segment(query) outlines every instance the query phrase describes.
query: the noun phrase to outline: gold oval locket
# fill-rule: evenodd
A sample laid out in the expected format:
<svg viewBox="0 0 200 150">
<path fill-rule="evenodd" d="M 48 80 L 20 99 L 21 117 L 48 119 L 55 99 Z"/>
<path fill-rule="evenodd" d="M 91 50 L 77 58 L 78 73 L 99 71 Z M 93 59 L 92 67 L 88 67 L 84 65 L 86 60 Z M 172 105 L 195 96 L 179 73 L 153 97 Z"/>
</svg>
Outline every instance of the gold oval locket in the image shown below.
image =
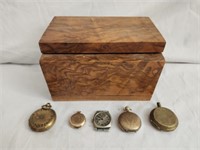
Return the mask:
<svg viewBox="0 0 200 150">
<path fill-rule="evenodd" d="M 135 132 L 139 130 L 141 126 L 141 121 L 140 117 L 136 114 L 132 112 L 131 111 L 131 107 L 130 109 L 127 105 L 124 110 L 126 111 L 121 114 L 120 115 L 118 119 L 118 123 L 121 130 L 127 132 Z"/>
<path fill-rule="evenodd" d="M 42 108 L 37 110 L 30 116 L 29 120 L 29 124 L 30 128 L 34 131 L 39 132 L 45 131 L 51 128 L 54 124 L 56 120 L 56 114 L 54 110 L 52 108 L 51 110 L 51 105 L 52 104 L 48 103 L 47 104 L 42 106 Z"/>
<path fill-rule="evenodd" d="M 72 115 L 69 121 L 70 125 L 75 128 L 79 128 L 83 126 L 84 126 L 85 122 L 86 122 L 86 118 L 85 118 L 84 114 L 82 114 L 79 110 L 78 112 Z"/>
<path fill-rule="evenodd" d="M 178 119 L 174 112 L 167 108 L 163 107 L 162 108 L 159 102 L 157 104 L 157 108 L 153 109 L 150 114 L 150 121 L 153 126 L 158 129 L 164 131 L 172 131 L 176 129 L 178 125 Z"/>
</svg>

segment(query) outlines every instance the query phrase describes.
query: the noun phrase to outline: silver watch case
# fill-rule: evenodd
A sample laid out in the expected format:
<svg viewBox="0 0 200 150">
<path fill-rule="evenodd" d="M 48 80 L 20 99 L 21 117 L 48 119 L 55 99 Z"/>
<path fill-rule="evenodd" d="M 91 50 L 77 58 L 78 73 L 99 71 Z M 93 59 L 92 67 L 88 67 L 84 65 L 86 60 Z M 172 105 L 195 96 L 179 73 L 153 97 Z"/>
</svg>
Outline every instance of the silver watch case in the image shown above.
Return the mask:
<svg viewBox="0 0 200 150">
<path fill-rule="evenodd" d="M 93 120 L 92 121 L 95 129 L 100 130 L 109 130 L 111 127 L 111 121 L 112 119 L 110 114 L 109 111 L 105 111 L 101 110 L 103 111 L 96 111 L 96 112 L 93 117 Z M 95 122 L 95 118 L 99 113 L 103 113 L 102 112 L 107 114 L 108 116 L 109 114 L 110 120 L 109 124 L 105 126 L 99 125 Z"/>
</svg>

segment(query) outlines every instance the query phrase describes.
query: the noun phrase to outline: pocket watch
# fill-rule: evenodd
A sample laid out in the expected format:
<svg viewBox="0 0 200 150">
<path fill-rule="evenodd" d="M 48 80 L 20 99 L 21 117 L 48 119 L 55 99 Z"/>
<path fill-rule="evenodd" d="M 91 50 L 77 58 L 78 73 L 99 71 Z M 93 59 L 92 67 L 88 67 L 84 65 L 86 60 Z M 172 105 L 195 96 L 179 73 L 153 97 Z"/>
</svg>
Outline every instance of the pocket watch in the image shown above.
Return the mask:
<svg viewBox="0 0 200 150">
<path fill-rule="evenodd" d="M 85 115 L 84 117 L 84 113 L 83 115 L 79 110 L 78 112 L 72 115 L 69 121 L 70 125 L 75 128 L 79 128 L 83 126 L 85 124 L 86 120 Z"/>
<path fill-rule="evenodd" d="M 135 132 L 139 130 L 141 126 L 141 121 L 140 117 L 136 114 L 132 112 L 131 113 L 131 108 L 127 106 L 124 109 L 125 112 L 124 112 L 121 114 L 120 115 L 118 118 L 118 124 L 121 130 L 127 132 Z"/>
<path fill-rule="evenodd" d="M 29 124 L 30 128 L 34 131 L 39 132 L 45 131 L 51 128 L 54 124 L 56 120 L 56 114 L 54 110 L 52 108 L 51 110 L 51 105 L 52 104 L 48 103 L 47 104 L 42 106 L 42 108 L 37 110 L 30 116 L 29 120 Z"/>
<path fill-rule="evenodd" d="M 102 130 L 109 130 L 109 129 L 111 126 L 111 116 L 109 112 L 110 111 L 96 111 L 95 115 L 94 113 L 93 121 L 94 129 L 95 127 L 98 131 L 99 129 Z"/>
<path fill-rule="evenodd" d="M 178 125 L 178 119 L 174 112 L 167 108 L 163 107 L 162 108 L 159 102 L 157 104 L 157 108 L 153 109 L 150 114 L 150 121 L 153 126 L 158 129 L 164 131 L 172 131 L 176 129 Z"/>
</svg>

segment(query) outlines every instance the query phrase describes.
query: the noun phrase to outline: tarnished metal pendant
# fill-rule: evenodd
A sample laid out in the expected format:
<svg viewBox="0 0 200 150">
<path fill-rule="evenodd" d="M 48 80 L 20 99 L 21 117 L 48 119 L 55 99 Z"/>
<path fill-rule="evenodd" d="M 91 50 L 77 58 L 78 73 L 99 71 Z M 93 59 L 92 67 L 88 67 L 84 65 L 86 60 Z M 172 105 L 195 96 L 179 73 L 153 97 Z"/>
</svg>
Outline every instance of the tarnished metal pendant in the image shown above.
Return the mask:
<svg viewBox="0 0 200 150">
<path fill-rule="evenodd" d="M 150 114 L 150 121 L 152 125 L 156 128 L 160 130 L 167 131 L 172 131 L 176 129 L 178 125 L 178 119 L 174 112 L 167 108 L 163 107 L 162 108 L 159 102 L 157 104 L 157 108 L 153 109 Z"/>
<path fill-rule="evenodd" d="M 30 116 L 29 120 L 29 124 L 30 128 L 34 131 L 39 132 L 45 131 L 51 128 L 54 124 L 56 120 L 56 114 L 54 110 L 52 108 L 51 110 L 51 105 L 52 104 L 48 103 L 47 104 L 42 106 L 42 108 L 37 110 Z"/>
<path fill-rule="evenodd" d="M 118 119 L 118 123 L 121 130 L 127 132 L 135 132 L 139 130 L 141 126 L 141 121 L 140 117 L 136 114 L 130 111 L 132 110 L 127 106 L 126 106 L 124 110 L 126 111 L 121 114 L 120 115 Z"/>
<path fill-rule="evenodd" d="M 78 112 L 72 115 L 69 121 L 70 125 L 75 128 L 79 128 L 83 126 L 84 126 L 85 122 L 86 122 L 86 118 L 85 118 L 84 114 L 82 114 L 79 110 Z"/>
</svg>

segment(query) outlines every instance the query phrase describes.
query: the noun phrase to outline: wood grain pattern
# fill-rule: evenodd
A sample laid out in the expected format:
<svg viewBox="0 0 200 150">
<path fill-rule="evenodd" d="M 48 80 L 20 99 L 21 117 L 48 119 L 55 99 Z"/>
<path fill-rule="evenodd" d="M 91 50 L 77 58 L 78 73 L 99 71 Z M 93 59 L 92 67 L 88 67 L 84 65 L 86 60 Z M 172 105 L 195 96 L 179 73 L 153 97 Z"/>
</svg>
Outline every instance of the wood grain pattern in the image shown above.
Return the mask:
<svg viewBox="0 0 200 150">
<path fill-rule="evenodd" d="M 95 54 L 59 54 L 55 55 L 49 54 L 44 54 L 40 60 L 40 64 L 46 80 L 53 100 L 150 100 L 160 74 L 165 62 L 162 54 Z"/>
<path fill-rule="evenodd" d="M 149 18 L 147 17 L 54 17 L 54 18 L 44 33 L 39 43 L 40 48 L 42 53 L 50 54 L 79 53 L 143 53 L 162 52 L 164 48 L 165 44 L 165 40 Z"/>
</svg>

